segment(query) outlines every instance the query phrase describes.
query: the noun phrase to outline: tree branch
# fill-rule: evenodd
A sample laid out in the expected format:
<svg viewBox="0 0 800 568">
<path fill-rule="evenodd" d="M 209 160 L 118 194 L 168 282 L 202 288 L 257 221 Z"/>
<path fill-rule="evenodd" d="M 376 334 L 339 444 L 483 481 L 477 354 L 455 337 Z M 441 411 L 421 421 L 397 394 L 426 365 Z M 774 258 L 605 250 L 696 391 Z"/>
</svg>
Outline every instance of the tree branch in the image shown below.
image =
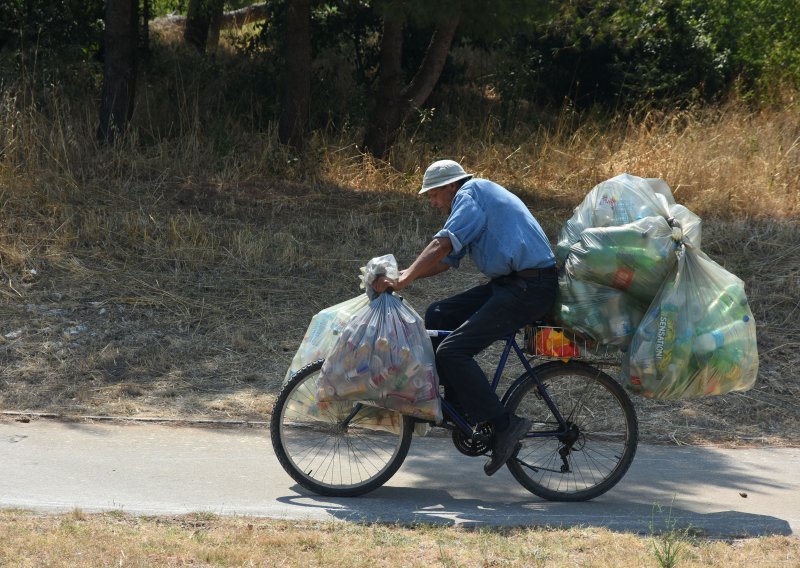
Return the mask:
<svg viewBox="0 0 800 568">
<path fill-rule="evenodd" d="M 450 19 L 437 27 L 432 37 L 423 60 L 417 72 L 407 87 L 403 91 L 402 96 L 414 106 L 419 107 L 426 101 L 439 79 L 444 66 L 453 40 L 460 21 L 460 13 L 457 13 Z"/>
</svg>

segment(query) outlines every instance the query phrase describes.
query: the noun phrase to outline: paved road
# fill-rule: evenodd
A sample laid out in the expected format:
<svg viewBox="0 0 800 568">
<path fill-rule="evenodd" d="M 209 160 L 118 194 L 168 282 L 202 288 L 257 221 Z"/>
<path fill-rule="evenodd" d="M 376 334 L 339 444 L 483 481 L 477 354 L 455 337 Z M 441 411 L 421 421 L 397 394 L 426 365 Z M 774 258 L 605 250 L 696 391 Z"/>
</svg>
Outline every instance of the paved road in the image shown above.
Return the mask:
<svg viewBox="0 0 800 568">
<path fill-rule="evenodd" d="M 0 508 L 14 507 L 44 511 L 67 511 L 77 508 L 86 511 L 120 510 L 134 514 L 177 514 L 202 511 L 225 515 L 251 515 L 286 519 L 427 522 L 484 526 L 521 525 L 573 526 L 585 525 L 645 533 L 668 526 L 691 527 L 701 534 L 724 537 L 799 533 L 800 529 L 800 449 L 750 449 L 726 450 L 717 448 L 641 446 L 627 477 L 607 494 L 591 502 L 574 504 L 545 502 L 522 489 L 505 469 L 489 479 L 482 474 L 482 460 L 460 455 L 446 438 L 414 438 L 410 454 L 400 471 L 387 485 L 363 497 L 348 499 L 321 498 L 304 492 L 283 472 L 273 454 L 267 430 L 259 428 L 195 428 L 145 424 L 69 423 L 38 419 L 30 423 L 0 422 Z"/>
</svg>

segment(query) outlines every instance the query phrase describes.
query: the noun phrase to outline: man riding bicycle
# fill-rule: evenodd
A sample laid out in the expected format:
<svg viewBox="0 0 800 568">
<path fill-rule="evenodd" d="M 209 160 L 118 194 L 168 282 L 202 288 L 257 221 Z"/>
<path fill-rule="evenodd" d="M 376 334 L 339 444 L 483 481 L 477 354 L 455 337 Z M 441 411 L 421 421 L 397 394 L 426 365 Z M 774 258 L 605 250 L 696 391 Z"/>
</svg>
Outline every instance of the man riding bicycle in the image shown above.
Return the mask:
<svg viewBox="0 0 800 568">
<path fill-rule="evenodd" d="M 458 265 L 468 252 L 479 270 L 489 278 L 489 282 L 432 304 L 425 313 L 425 324 L 428 329 L 455 330 L 442 340 L 434 339 L 437 369 L 448 402 L 463 409 L 476 423 L 489 422 L 494 433 L 492 457 L 484 466 L 486 475 L 493 475 L 513 455 L 518 442 L 530 428 L 530 421 L 509 413 L 501 403 L 474 357 L 489 345 L 550 313 L 558 286 L 554 255 L 547 238 L 538 222 L 519 198 L 498 184 L 466 173 L 460 164 L 451 160 L 440 160 L 430 165 L 425 172 L 420 194 L 428 194 L 431 205 L 447 216 L 444 226 L 410 266 L 401 272 L 397 279 L 382 277 L 375 280 L 372 287 L 379 293 L 390 287 L 399 292 L 417 279 L 433 276 Z"/>
</svg>

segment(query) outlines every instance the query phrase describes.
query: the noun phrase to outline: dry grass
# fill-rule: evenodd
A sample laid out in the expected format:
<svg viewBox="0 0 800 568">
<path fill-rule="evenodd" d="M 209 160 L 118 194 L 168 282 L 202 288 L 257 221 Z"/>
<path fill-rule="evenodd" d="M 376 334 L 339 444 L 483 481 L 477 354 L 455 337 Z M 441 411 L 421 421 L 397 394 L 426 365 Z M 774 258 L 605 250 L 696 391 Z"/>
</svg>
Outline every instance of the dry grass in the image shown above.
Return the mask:
<svg viewBox="0 0 800 568">
<path fill-rule="evenodd" d="M 718 109 L 578 124 L 567 110 L 550 126 L 502 133 L 492 118 L 475 128 L 456 124 L 447 144 L 436 145 L 428 126 L 398 144 L 389 162 L 376 162 L 357 151 L 355 133 L 317 134 L 306 152 L 296 156 L 276 143 L 274 132 L 255 132 L 224 118 L 234 151 L 222 151 L 204 131 L 189 96 L 179 107 L 179 138 L 145 145 L 134 137 L 127 146 L 109 150 L 93 144 L 93 109 L 51 100 L 48 114 L 14 101 L 6 92 L 0 128 L 0 409 L 64 414 L 263 420 L 310 318 L 318 310 L 358 294 L 358 267 L 371 257 L 393 252 L 402 264 L 409 263 L 442 222 L 416 195 L 422 168 L 439 157 L 459 158 L 469 170 L 494 179 L 524 196 L 552 239 L 591 186 L 623 171 L 647 177 L 662 177 L 674 188 L 677 200 L 704 217 L 704 250 L 745 280 L 758 327 L 762 372 L 752 392 L 673 404 L 638 400 L 644 438 L 683 443 L 799 443 L 800 439 L 799 319 L 800 283 L 800 105 L 789 97 L 784 107 L 754 113 L 734 105 Z M 477 281 L 480 275 L 470 267 L 417 285 L 405 295 L 420 311 L 430 301 Z"/>
<path fill-rule="evenodd" d="M 542 527 L 499 530 L 473 530 L 436 526 L 364 526 L 348 523 L 295 523 L 243 518 L 218 518 L 203 513 L 173 518 L 135 518 L 116 512 L 90 516 L 77 510 L 70 514 L 43 517 L 22 511 L 0 512 L 0 564 L 19 566 L 212 566 L 425 566 L 517 566 L 522 567 L 587 566 L 623 568 L 660 565 L 654 553 L 661 537 L 614 533 L 602 528 L 575 528 L 557 531 Z M 688 537 L 679 540 L 679 565 L 685 567 L 788 567 L 800 564 L 800 542 L 791 537 L 775 537 L 723 542 L 696 541 Z"/>
</svg>

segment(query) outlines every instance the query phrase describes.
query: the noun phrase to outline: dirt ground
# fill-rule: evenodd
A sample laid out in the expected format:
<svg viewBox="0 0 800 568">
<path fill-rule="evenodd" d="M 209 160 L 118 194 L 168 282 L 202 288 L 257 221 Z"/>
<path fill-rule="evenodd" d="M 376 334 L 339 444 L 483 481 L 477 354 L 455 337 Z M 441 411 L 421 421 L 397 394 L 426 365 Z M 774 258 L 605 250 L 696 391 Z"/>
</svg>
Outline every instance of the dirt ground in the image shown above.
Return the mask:
<svg viewBox="0 0 800 568">
<path fill-rule="evenodd" d="M 110 221 L 95 234 L 76 238 L 60 252 L 42 246 L 21 269 L 3 269 L 0 296 L 0 408 L 8 419 L 20 419 L 20 413 L 42 413 L 68 417 L 88 416 L 230 421 L 260 423 L 268 419 L 272 403 L 311 317 L 321 309 L 360 294 L 357 269 L 372 257 L 393 252 L 402 265 L 410 262 L 442 221 L 406 196 L 368 200 L 334 191 L 311 193 L 302 189 L 282 190 L 260 187 L 257 194 L 244 187 L 224 194 L 212 191 L 177 191 L 146 214 L 154 221 L 153 232 L 168 236 L 169 222 L 185 224 L 175 229 L 171 250 L 148 245 L 146 235 L 125 236 Z M 800 297 L 800 233 L 794 220 L 704 220 L 703 248 L 713 259 L 744 279 L 758 328 L 760 367 L 758 382 L 751 391 L 693 400 L 666 402 L 635 398 L 643 440 L 677 444 L 792 445 L 800 444 L 800 356 Z M 480 281 L 480 275 L 469 266 L 416 284 L 403 295 L 421 313 L 429 302 Z M 554 237 L 571 211 L 541 203 L 537 207 L 547 233 Z"/>
</svg>

